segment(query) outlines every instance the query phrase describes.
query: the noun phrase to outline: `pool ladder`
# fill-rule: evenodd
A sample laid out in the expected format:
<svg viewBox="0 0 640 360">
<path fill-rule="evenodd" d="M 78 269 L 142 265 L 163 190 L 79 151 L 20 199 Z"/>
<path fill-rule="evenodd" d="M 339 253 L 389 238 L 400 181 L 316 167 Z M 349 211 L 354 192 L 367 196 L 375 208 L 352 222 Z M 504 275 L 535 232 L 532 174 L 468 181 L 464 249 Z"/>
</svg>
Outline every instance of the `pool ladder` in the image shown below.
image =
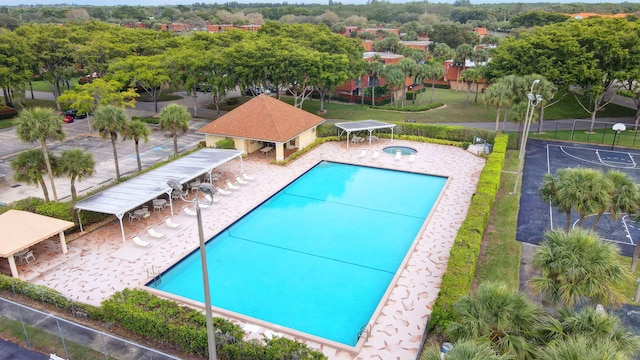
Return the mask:
<svg viewBox="0 0 640 360">
<path fill-rule="evenodd" d="M 365 337 L 364 340 L 365 342 L 368 341 L 369 337 L 371 334 L 371 324 L 367 323 L 368 324 L 363 325 L 359 331 L 357 336 L 358 340 L 364 336 Z"/>
<path fill-rule="evenodd" d="M 153 284 L 156 285 L 162 281 L 162 274 L 160 273 L 156 273 L 155 268 L 152 264 L 151 269 L 147 269 L 147 276 L 148 278 L 152 278 Z"/>
</svg>

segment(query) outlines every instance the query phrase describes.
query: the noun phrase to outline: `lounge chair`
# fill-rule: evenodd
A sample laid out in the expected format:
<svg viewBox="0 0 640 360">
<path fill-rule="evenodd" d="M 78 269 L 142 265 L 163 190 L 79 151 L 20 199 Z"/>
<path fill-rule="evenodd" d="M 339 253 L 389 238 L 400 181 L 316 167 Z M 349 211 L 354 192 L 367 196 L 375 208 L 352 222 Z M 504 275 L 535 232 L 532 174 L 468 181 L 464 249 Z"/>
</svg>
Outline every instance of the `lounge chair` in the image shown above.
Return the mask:
<svg viewBox="0 0 640 360">
<path fill-rule="evenodd" d="M 141 247 L 147 247 L 152 243 L 142 240 L 139 236 L 135 235 L 137 236 L 133 236 L 133 242 L 137 245 Z"/>
<path fill-rule="evenodd" d="M 376 157 L 377 159 L 379 155 L 379 151 L 378 149 L 374 149 L 376 150 L 373 150 L 372 158 L 376 159 Z"/>
<path fill-rule="evenodd" d="M 230 190 L 226 190 L 223 188 L 215 187 L 215 190 L 216 192 L 226 196 L 230 196 L 233 192 Z"/>
<path fill-rule="evenodd" d="M 401 151 L 397 151 L 395 157 L 396 160 L 400 160 L 402 155 Z"/>
<path fill-rule="evenodd" d="M 410 156 L 409 154 L 408 161 L 412 163 L 413 162 L 415 161 L 416 156 L 415 154 L 411 154 Z"/>
<path fill-rule="evenodd" d="M 155 238 L 161 238 L 165 236 L 164 234 L 158 232 L 151 227 L 150 226 L 147 230 L 147 233 L 151 236 Z"/>
<path fill-rule="evenodd" d="M 192 210 L 188 207 L 184 206 L 186 207 L 183 207 L 184 212 L 188 215 L 193 216 L 197 216 L 197 212 L 193 210 Z"/>
<path fill-rule="evenodd" d="M 181 226 L 181 224 L 173 222 L 171 218 L 170 217 L 166 217 L 168 218 L 165 218 L 165 224 L 170 227 L 175 229 Z"/>
<path fill-rule="evenodd" d="M 255 177 L 250 176 L 243 172 L 241 175 L 242 175 L 243 179 L 244 179 L 248 181 L 252 181 L 256 179 Z"/>
<path fill-rule="evenodd" d="M 236 190 L 240 189 L 240 187 L 236 185 L 235 185 L 229 180 L 226 181 L 227 187 L 228 189 L 233 191 Z"/>
<path fill-rule="evenodd" d="M 366 149 L 362 149 L 359 155 L 360 158 L 361 156 L 361 158 L 366 156 L 367 151 Z"/>
<path fill-rule="evenodd" d="M 208 194 L 205 194 L 203 198 L 208 203 L 217 203 L 221 200 L 215 197 L 211 198 L 212 197 Z"/>
<path fill-rule="evenodd" d="M 243 179 L 239 176 L 236 176 L 236 179 L 237 183 L 242 184 L 240 185 L 245 185 L 249 184 L 249 182 Z"/>
</svg>

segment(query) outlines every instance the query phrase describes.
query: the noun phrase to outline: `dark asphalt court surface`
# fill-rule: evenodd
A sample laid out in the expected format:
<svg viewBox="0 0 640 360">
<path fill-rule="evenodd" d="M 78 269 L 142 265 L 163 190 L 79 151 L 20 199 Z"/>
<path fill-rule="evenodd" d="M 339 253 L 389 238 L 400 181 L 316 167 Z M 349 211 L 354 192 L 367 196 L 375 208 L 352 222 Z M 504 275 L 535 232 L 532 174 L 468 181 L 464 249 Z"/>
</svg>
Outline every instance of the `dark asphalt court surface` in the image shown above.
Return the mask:
<svg viewBox="0 0 640 360">
<path fill-rule="evenodd" d="M 49 355 L 47 355 L 37 352 L 22 348 L 19 346 L 10 342 L 0 339 L 0 359 L 5 360 L 45 360 L 49 359 Z"/>
<path fill-rule="evenodd" d="M 545 141 L 534 139 L 529 139 L 527 144 L 524 169 L 523 173 L 516 239 L 523 242 L 538 244 L 542 241 L 544 232 L 550 229 L 563 229 L 566 221 L 565 214 L 557 211 L 541 200 L 538 190 L 546 173 L 555 174 L 557 170 L 569 167 L 586 167 L 608 171 L 613 169 L 626 173 L 639 184 L 640 182 L 640 151 L 632 149 L 620 148 L 611 149 L 611 146 L 604 146 Z M 640 239 L 640 225 L 633 221 L 627 215 L 614 221 L 605 215 L 598 224 L 597 232 L 600 237 L 618 244 L 624 256 L 632 256 L 635 247 L 635 243 Z M 595 216 L 588 216 L 585 221 L 585 227 L 590 229 Z M 578 213 L 572 213 L 572 224 L 578 220 Z"/>
</svg>

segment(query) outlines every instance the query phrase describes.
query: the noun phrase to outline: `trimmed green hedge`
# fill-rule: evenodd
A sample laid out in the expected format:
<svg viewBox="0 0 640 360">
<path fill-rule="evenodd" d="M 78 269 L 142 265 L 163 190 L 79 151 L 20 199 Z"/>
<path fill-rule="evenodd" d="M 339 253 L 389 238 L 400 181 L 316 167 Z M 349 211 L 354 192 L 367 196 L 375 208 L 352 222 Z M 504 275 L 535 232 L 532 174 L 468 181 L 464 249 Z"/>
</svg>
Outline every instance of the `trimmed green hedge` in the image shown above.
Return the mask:
<svg viewBox="0 0 640 360">
<path fill-rule="evenodd" d="M 446 328 L 447 324 L 454 320 L 453 305 L 462 297 L 470 293 L 482 239 L 499 186 L 501 173 L 503 168 L 508 137 L 502 134 L 495 137 L 493 151 L 489 156 L 486 164 L 481 174 L 476 192 L 473 197 L 466 217 L 459 230 L 451 250 L 446 272 L 443 276 L 440 291 L 433 307 L 429 322 L 429 330 L 437 329 L 440 331 Z"/>
<path fill-rule="evenodd" d="M 443 139 L 461 142 L 467 142 L 472 143 L 475 137 L 479 137 L 492 144 L 494 142 L 495 132 L 484 129 L 462 127 L 460 126 L 451 126 L 417 123 L 410 123 L 404 122 L 399 124 L 394 130 L 395 133 L 400 134 L 419 136 L 437 139 Z"/>
<path fill-rule="evenodd" d="M 408 112 L 421 112 L 426 111 L 444 106 L 444 103 L 429 103 L 431 104 L 415 105 L 407 105 L 403 107 L 387 106 L 371 106 L 372 109 L 378 109 L 395 111 Z"/>
</svg>

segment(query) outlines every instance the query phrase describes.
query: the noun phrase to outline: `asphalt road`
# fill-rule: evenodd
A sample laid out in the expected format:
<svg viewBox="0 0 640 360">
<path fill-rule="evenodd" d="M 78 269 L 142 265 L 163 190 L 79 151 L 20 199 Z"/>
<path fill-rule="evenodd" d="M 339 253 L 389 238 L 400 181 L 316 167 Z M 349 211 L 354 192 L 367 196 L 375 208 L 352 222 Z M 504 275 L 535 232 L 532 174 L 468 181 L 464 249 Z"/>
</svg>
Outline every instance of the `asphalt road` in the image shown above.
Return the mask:
<svg viewBox="0 0 640 360">
<path fill-rule="evenodd" d="M 45 360 L 49 359 L 49 355 L 47 355 L 34 351 L 22 348 L 16 344 L 0 339 L 0 359 L 7 360 Z"/>
</svg>

